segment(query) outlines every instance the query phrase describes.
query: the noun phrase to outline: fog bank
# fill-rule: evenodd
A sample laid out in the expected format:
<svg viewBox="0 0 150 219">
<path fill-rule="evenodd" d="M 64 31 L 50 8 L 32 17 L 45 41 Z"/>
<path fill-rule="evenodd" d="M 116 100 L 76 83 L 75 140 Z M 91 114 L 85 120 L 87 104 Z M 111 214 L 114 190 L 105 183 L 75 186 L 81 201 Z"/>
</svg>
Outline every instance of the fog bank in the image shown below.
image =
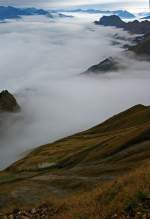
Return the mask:
<svg viewBox="0 0 150 219">
<path fill-rule="evenodd" d="M 133 56 L 129 56 L 125 55 L 120 45 L 126 44 L 125 39 L 134 37 L 123 31 L 112 28 L 100 27 L 96 26 L 92 23 L 90 18 L 78 16 L 77 18 L 69 19 L 57 19 L 54 21 L 48 18 L 41 16 L 33 16 L 16 21 L 15 20 L 0 24 L 1 25 L 0 32 L 0 89 L 7 89 L 15 95 L 22 109 L 21 113 L 10 115 L 5 115 L 1 126 L 0 143 L 0 168 L 4 168 L 19 158 L 21 154 L 38 146 L 55 140 L 68 135 L 84 130 L 101 122 L 107 118 L 120 111 L 139 103 L 149 105 L 150 103 L 150 85 L 149 87 L 150 77 L 149 72 L 150 66 L 150 62 L 135 60 Z M 126 67 L 118 72 L 113 72 L 95 77 L 91 77 L 81 76 L 80 74 L 92 65 L 95 64 L 110 56 L 119 57 Z M 121 37 L 114 46 L 114 36 L 117 32 Z"/>
</svg>

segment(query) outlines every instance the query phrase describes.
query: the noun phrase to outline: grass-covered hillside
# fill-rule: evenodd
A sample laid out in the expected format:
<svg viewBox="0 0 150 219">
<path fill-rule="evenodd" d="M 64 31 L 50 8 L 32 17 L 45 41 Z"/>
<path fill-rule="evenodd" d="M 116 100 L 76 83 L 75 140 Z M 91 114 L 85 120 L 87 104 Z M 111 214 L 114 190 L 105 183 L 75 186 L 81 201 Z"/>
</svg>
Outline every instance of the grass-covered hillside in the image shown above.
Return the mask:
<svg viewBox="0 0 150 219">
<path fill-rule="evenodd" d="M 148 213 L 150 205 L 149 199 L 150 191 L 149 180 L 150 182 L 150 108 L 142 105 L 137 105 L 111 118 L 99 125 L 88 130 L 49 144 L 40 147 L 31 152 L 28 156 L 18 161 L 4 171 L 0 173 L 0 212 L 10 212 L 14 209 L 31 209 L 35 206 L 39 206 L 45 203 L 49 206 L 49 210 L 45 211 L 49 218 L 113 218 L 114 214 L 118 219 L 127 217 L 138 218 L 136 213 L 143 215 Z"/>
</svg>

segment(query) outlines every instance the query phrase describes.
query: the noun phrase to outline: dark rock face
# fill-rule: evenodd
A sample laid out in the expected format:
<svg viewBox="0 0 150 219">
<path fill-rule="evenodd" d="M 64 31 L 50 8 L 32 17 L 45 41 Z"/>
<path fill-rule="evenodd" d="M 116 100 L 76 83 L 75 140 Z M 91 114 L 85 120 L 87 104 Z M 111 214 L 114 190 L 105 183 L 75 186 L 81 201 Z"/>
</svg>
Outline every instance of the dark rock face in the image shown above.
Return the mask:
<svg viewBox="0 0 150 219">
<path fill-rule="evenodd" d="M 134 22 L 129 22 L 127 23 L 121 20 L 118 16 L 114 15 L 110 16 L 103 16 L 100 20 L 95 22 L 95 24 L 106 26 L 111 26 L 119 28 L 123 28 L 125 30 L 135 34 L 145 34 L 149 32 L 150 30 L 150 21 L 145 21 L 139 22 L 138 20 L 132 21 Z"/>
<path fill-rule="evenodd" d="M 124 27 L 124 23 L 126 23 L 122 21 L 119 16 L 113 15 L 109 16 L 103 16 L 98 22 L 98 24 L 105 26 L 112 26 L 120 28 L 123 28 Z"/>
<path fill-rule="evenodd" d="M 145 40 L 144 40 L 137 45 L 130 48 L 130 50 L 134 51 L 136 54 L 141 55 L 146 55 L 150 56 L 150 38 Z"/>
<path fill-rule="evenodd" d="M 150 38 L 150 32 L 146 33 L 148 34 L 141 35 L 134 38 L 133 43 L 137 44 L 140 43 L 141 43 L 146 39 Z"/>
<path fill-rule="evenodd" d="M 141 36 L 136 37 L 134 41 L 134 43 L 137 45 L 131 46 L 129 48 L 129 50 L 134 52 L 138 55 L 143 55 L 150 56 L 150 32 Z"/>
<path fill-rule="evenodd" d="M 149 33 L 150 29 L 150 21 L 146 21 L 148 20 L 140 22 L 136 20 L 135 21 L 127 23 L 125 23 L 125 25 L 124 29 L 130 32 L 137 34 L 144 34 Z"/>
<path fill-rule="evenodd" d="M 96 73 L 103 72 L 107 72 L 111 71 L 118 70 L 118 62 L 111 57 L 110 57 L 106 59 L 99 63 L 99 64 L 91 66 L 88 70 L 83 73 L 85 74 L 94 73 L 98 74 Z"/>
<path fill-rule="evenodd" d="M 15 98 L 15 97 L 6 90 L 5 90 L 1 92 L 0 95 L 0 112 L 16 112 L 20 110 L 20 107 Z"/>
</svg>

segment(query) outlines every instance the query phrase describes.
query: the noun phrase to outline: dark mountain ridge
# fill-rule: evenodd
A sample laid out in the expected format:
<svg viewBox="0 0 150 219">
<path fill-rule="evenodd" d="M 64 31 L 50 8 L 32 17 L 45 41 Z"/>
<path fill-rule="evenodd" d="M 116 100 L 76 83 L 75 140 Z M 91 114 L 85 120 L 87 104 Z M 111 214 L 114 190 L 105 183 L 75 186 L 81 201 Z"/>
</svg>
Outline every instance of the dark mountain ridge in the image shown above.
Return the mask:
<svg viewBox="0 0 150 219">
<path fill-rule="evenodd" d="M 148 33 L 136 38 L 135 41 L 136 45 L 132 46 L 129 47 L 129 51 L 133 51 L 135 54 L 139 56 L 140 55 L 147 56 L 149 59 L 150 53 L 150 32 L 148 32 Z"/>
<path fill-rule="evenodd" d="M 11 19 L 16 19 L 21 17 L 22 16 L 38 15 L 46 15 L 50 17 L 52 17 L 52 15 L 47 11 L 42 9 L 32 8 L 18 8 L 10 6 L 4 7 L 6 6 L 0 6 L 0 20 Z"/>
<path fill-rule="evenodd" d="M 136 45 L 132 46 L 127 46 L 127 48 L 129 51 L 133 51 L 136 55 L 140 55 L 149 56 L 150 54 L 150 21 L 142 21 L 134 20 L 136 21 L 126 23 L 117 16 L 115 15 L 111 15 L 113 16 L 103 16 L 99 21 L 95 21 L 95 24 L 99 25 L 116 27 L 117 28 L 122 28 L 127 31 L 134 34 L 141 34 L 141 35 L 134 38 L 133 43 Z"/>
<path fill-rule="evenodd" d="M 150 32 L 150 21 L 146 20 L 145 21 L 141 21 L 141 22 L 137 20 L 135 20 L 131 22 L 127 22 L 127 23 L 120 19 L 120 17 L 115 15 L 110 15 L 112 16 L 103 16 L 99 21 L 95 21 L 95 24 L 100 25 L 106 26 L 110 26 L 118 28 L 123 28 L 125 30 L 131 32 L 129 33 L 140 34 L 146 34 L 146 33 Z"/>
<path fill-rule="evenodd" d="M 93 73 L 95 74 L 104 73 L 112 71 L 116 71 L 118 70 L 120 66 L 118 60 L 115 59 L 111 57 L 105 59 L 104 60 L 97 64 L 92 66 L 89 68 L 83 73 L 81 74 L 85 74 L 85 75 Z"/>
<path fill-rule="evenodd" d="M 82 13 L 97 14 L 107 14 L 109 15 L 114 14 L 112 15 L 117 15 L 122 18 L 128 19 L 132 19 L 135 18 L 135 15 L 129 12 L 130 11 L 122 10 L 116 10 L 112 11 L 108 10 L 102 10 L 90 8 L 88 9 L 76 8 L 78 9 L 62 10 L 56 10 L 56 12 L 58 11 L 59 13 L 59 11 L 63 12 L 78 13 Z"/>
</svg>

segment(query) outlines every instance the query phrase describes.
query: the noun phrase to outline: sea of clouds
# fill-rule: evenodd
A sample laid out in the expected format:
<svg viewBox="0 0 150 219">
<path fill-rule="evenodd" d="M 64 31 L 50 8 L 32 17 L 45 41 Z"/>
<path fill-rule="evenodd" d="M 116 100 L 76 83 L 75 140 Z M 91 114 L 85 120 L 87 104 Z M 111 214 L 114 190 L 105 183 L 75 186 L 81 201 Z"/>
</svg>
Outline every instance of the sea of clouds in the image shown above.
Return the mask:
<svg viewBox="0 0 150 219">
<path fill-rule="evenodd" d="M 0 90 L 7 89 L 15 95 L 22 109 L 20 113 L 1 116 L 0 137 L 0 169 L 9 165 L 28 151 L 40 145 L 48 143 L 63 137 L 86 129 L 98 124 L 109 117 L 136 104 L 150 104 L 150 85 L 150 76 L 149 71 L 150 67 L 150 63 L 143 60 L 136 60 L 131 54 L 127 55 L 121 45 L 127 44 L 126 40 L 134 38 L 126 32 L 112 28 L 101 27 L 93 24 L 94 17 L 79 16 L 79 13 L 75 18 L 52 19 L 42 16 L 38 16 L 24 17 L 18 20 L 11 20 L 5 23 L 0 23 Z M 97 63 L 110 56 L 119 58 L 124 64 L 125 68 L 117 72 L 113 72 L 96 76 L 81 76 L 80 74 L 92 65 Z M 116 33 L 122 38 L 114 39 Z"/>
</svg>

